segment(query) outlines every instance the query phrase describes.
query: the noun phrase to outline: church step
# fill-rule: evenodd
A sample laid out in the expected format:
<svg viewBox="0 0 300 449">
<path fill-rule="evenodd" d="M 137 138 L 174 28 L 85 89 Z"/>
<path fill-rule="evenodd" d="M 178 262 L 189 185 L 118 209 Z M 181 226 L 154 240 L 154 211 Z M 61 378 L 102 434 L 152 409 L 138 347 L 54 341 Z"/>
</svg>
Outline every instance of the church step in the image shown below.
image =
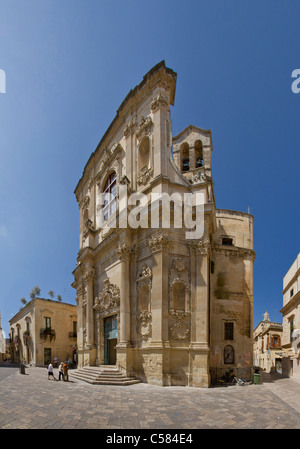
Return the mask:
<svg viewBox="0 0 300 449">
<path fill-rule="evenodd" d="M 70 376 L 71 376 L 91 384 L 102 385 L 129 385 L 142 382 L 134 377 L 128 377 L 115 367 L 116 366 L 110 367 L 104 366 L 106 367 L 100 367 L 85 367 L 74 370 L 69 371 Z"/>
</svg>

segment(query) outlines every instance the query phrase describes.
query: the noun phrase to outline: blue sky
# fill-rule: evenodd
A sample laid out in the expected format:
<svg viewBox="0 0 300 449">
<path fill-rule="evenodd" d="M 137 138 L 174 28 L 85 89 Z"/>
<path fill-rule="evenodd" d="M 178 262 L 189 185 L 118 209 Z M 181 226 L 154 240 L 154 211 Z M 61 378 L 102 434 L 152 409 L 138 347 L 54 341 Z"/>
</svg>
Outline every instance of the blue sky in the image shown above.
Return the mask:
<svg viewBox="0 0 300 449">
<path fill-rule="evenodd" d="M 285 2 L 275 0 L 245 1 L 154 0 L 150 1 L 59 0 L 0 0 L 0 68 L 6 73 L 6 93 L 0 95 L 0 306 L 3 330 L 9 334 L 9 320 L 21 307 L 20 298 L 27 298 L 35 285 L 41 287 L 41 297 L 48 297 L 49 290 L 61 295 L 64 301 L 75 304 L 75 291 L 71 286 L 79 242 L 79 215 L 74 190 L 88 159 L 114 117 L 117 109 L 129 91 L 142 80 L 143 75 L 162 59 L 178 74 L 175 103 L 171 110 L 174 136 L 190 124 L 212 130 L 213 146 L 213 173 L 217 208 L 250 211 L 254 216 L 254 248 L 257 253 L 254 269 L 254 327 L 258 324 L 267 309 L 272 321 L 281 321 L 282 293 L 282 279 L 299 252 L 299 153 L 300 131 L 299 121 L 300 95 L 293 94 L 291 72 L 300 67 L 300 3 L 292 0 Z"/>
</svg>

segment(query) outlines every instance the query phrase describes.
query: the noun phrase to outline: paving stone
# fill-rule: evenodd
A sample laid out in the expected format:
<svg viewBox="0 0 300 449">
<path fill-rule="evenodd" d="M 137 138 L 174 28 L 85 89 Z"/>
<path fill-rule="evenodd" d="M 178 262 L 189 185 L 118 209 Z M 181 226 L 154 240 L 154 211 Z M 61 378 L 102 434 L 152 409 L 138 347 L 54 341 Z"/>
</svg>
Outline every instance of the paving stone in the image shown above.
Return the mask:
<svg viewBox="0 0 300 449">
<path fill-rule="evenodd" d="M 27 376 L 15 372 L 0 381 L 0 429 L 19 429 L 23 428 L 40 429 L 243 429 L 300 429 L 300 382 L 293 379 L 278 379 L 274 382 L 268 382 L 256 385 L 204 389 L 200 388 L 174 387 L 159 387 L 141 383 L 124 387 L 93 385 L 77 380 L 70 382 L 50 382 L 45 375 L 43 368 L 26 368 Z"/>
</svg>

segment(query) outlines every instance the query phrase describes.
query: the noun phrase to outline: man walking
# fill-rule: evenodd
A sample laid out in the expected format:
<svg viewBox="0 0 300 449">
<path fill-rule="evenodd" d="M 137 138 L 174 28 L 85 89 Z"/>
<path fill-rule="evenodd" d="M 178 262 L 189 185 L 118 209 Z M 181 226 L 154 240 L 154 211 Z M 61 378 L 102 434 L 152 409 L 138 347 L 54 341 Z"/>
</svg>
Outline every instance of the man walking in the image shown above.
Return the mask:
<svg viewBox="0 0 300 449">
<path fill-rule="evenodd" d="M 48 379 L 49 381 L 51 375 L 53 378 L 53 380 L 56 380 L 55 375 L 54 377 L 53 366 L 51 362 L 50 363 L 48 366 Z"/>
</svg>

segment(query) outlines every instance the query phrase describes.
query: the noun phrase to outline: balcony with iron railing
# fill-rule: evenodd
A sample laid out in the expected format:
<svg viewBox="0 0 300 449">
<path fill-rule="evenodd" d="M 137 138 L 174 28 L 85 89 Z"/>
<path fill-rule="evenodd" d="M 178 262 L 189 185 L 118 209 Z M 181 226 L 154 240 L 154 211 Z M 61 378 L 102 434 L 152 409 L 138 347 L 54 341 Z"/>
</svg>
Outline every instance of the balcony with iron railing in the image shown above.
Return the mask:
<svg viewBox="0 0 300 449">
<path fill-rule="evenodd" d="M 48 336 L 50 337 L 50 341 L 55 340 L 56 336 L 56 333 L 54 329 L 52 328 L 42 328 L 40 331 L 40 338 L 44 340 L 46 340 Z"/>
<path fill-rule="evenodd" d="M 76 339 L 77 337 L 77 332 L 69 332 L 69 338 L 72 339 Z"/>
</svg>

